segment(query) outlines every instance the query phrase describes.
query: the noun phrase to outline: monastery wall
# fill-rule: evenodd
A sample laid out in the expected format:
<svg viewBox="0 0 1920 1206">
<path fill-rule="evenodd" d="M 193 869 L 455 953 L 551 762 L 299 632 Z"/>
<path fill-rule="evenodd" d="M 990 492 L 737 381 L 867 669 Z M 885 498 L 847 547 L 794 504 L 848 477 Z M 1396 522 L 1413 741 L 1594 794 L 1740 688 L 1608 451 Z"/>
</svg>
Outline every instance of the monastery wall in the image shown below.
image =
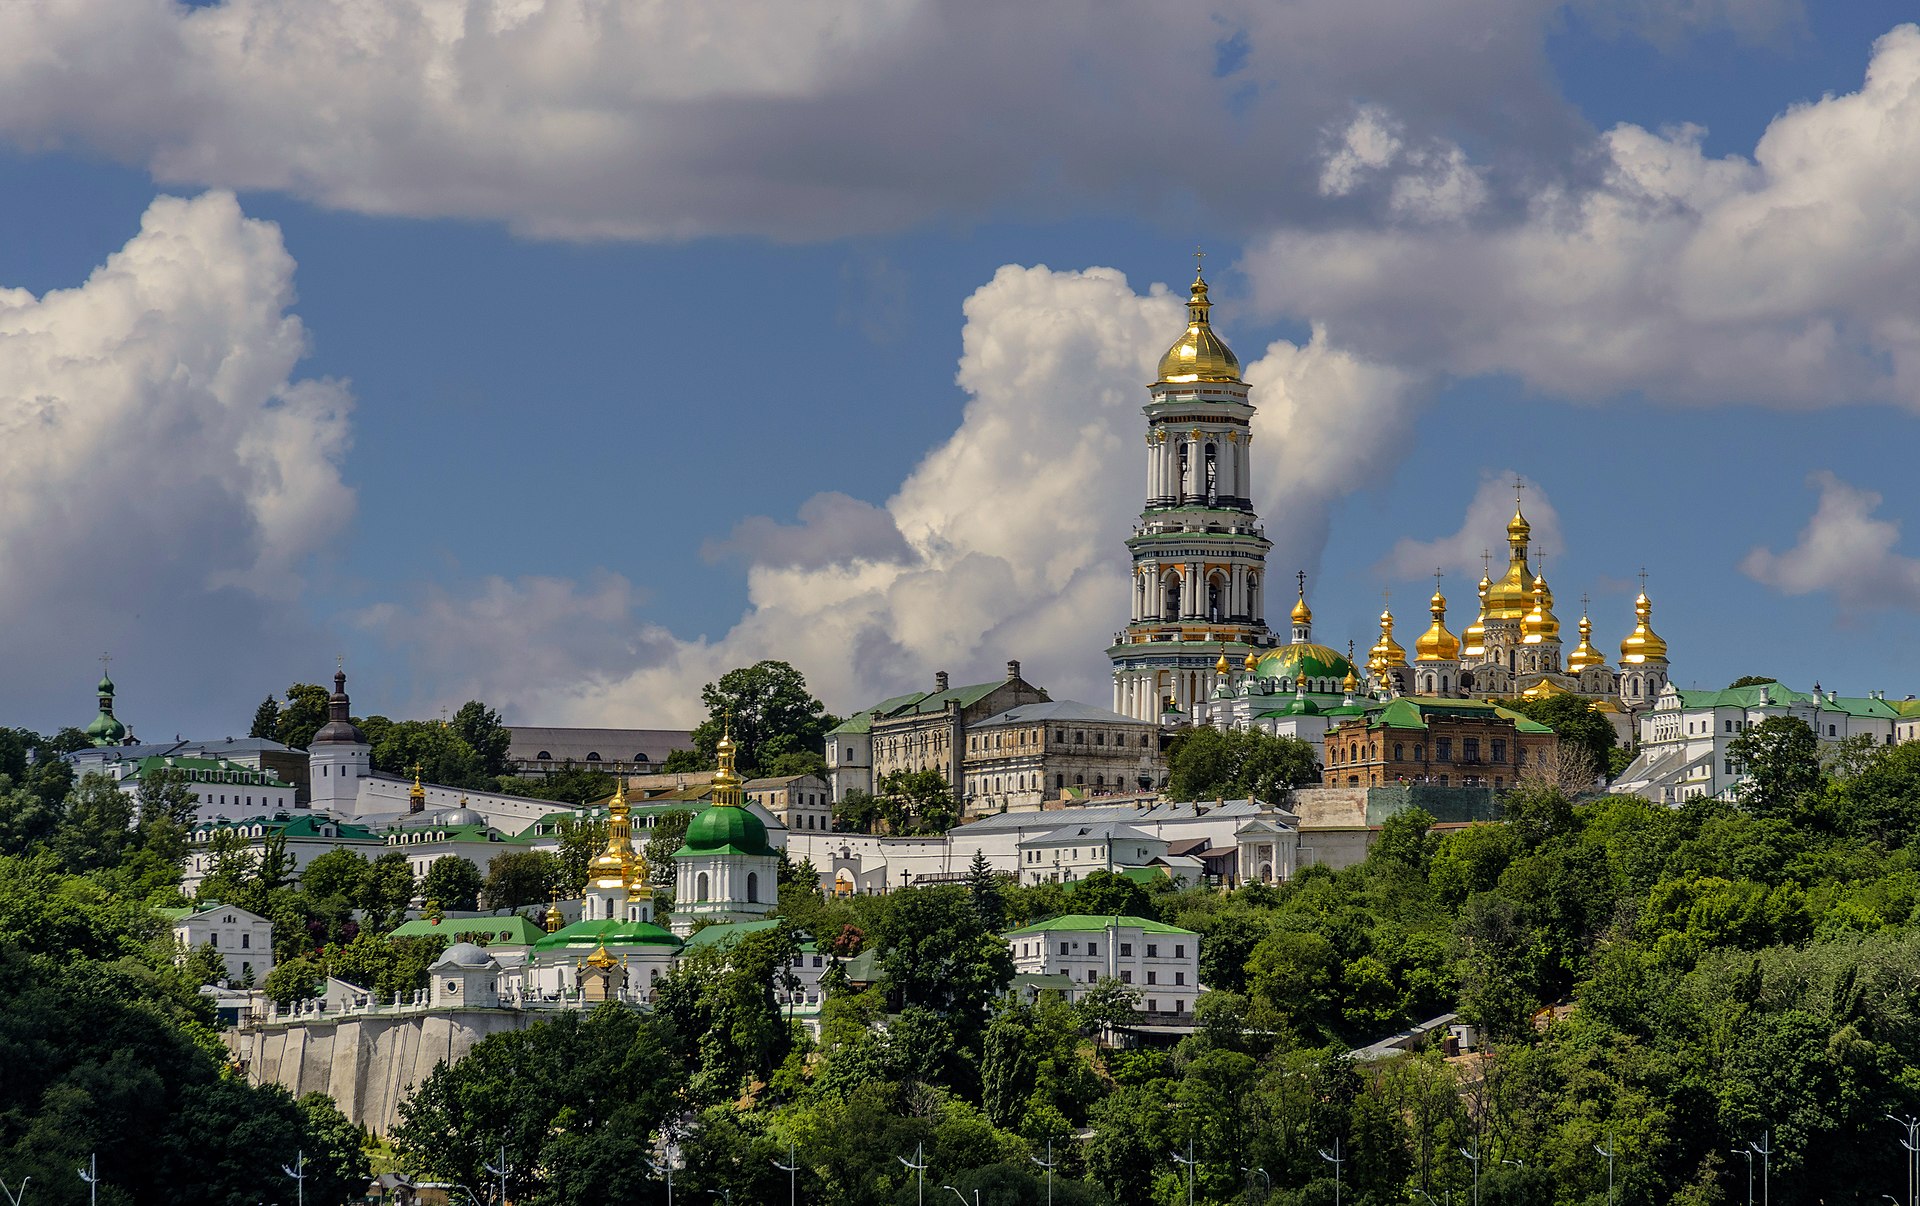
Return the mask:
<svg viewBox="0 0 1920 1206">
<path fill-rule="evenodd" d="M 226 1044 L 245 1065 L 250 1084 L 276 1083 L 296 1097 L 315 1091 L 330 1094 L 346 1117 L 377 1135 L 387 1135 L 400 1123 L 400 1106 L 440 1064 L 458 1062 L 482 1037 L 527 1026 L 537 1015 L 521 1011 L 497 1009 L 464 1009 L 389 1015 L 351 1015 L 334 1018 L 306 1017 L 222 1032 Z"/>
</svg>

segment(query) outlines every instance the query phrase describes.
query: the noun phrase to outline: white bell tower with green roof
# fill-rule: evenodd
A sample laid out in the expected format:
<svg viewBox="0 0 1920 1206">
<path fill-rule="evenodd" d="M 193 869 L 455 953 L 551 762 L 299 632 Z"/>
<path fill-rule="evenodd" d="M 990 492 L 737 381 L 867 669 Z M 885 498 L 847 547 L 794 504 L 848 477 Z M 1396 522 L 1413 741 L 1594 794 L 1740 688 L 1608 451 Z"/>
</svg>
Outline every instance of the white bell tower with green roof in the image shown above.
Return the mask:
<svg viewBox="0 0 1920 1206">
<path fill-rule="evenodd" d="M 1280 642 L 1265 621 L 1267 540 L 1252 506 L 1251 421 L 1254 413 L 1236 356 L 1210 327 L 1208 284 L 1198 271 L 1189 293 L 1187 330 L 1162 357 L 1147 407 L 1147 483 L 1145 507 L 1128 545 L 1133 560 L 1130 620 L 1107 651 L 1113 664 L 1114 710 L 1140 720 L 1189 719 L 1221 680 L 1221 660 L 1238 667 L 1248 654 L 1272 648 Z"/>
</svg>

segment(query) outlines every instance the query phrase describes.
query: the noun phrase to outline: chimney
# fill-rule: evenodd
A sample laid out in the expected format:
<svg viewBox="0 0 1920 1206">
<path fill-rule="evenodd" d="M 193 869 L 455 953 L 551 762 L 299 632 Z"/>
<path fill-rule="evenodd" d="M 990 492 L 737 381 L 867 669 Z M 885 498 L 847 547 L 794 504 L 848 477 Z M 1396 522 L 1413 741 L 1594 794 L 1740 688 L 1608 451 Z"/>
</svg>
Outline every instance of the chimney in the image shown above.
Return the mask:
<svg viewBox="0 0 1920 1206">
<path fill-rule="evenodd" d="M 947 671 L 939 671 L 935 673 L 935 688 L 936 692 L 946 692 L 949 688 L 949 676 Z"/>
<path fill-rule="evenodd" d="M 1006 677 L 1009 682 L 1016 680 L 1020 677 L 1020 662 L 1017 660 L 1008 660 L 1006 664 Z"/>
</svg>

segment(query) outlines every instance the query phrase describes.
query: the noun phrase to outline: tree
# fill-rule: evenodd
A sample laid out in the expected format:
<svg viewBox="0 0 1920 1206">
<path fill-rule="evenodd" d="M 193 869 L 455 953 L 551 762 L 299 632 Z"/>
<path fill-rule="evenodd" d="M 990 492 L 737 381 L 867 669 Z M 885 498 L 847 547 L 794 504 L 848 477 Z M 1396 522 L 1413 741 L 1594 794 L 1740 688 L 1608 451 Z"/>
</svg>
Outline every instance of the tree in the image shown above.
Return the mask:
<svg viewBox="0 0 1920 1206">
<path fill-rule="evenodd" d="M 749 1080 L 768 1080 L 790 1051 L 793 1035 L 773 997 L 799 948 L 792 928 L 783 924 L 774 929 L 744 934 L 723 946 L 691 947 L 658 986 L 655 1012 L 670 1025 L 692 1070 L 690 1090 L 696 1101 L 710 1104 L 733 1099 Z"/>
<path fill-rule="evenodd" d="M 1157 920 L 1157 914 L 1147 888 L 1125 875 L 1099 868 L 1071 885 L 1068 898 L 1074 912 L 1102 915 L 1125 915 Z"/>
<path fill-rule="evenodd" d="M 762 773 L 770 777 L 783 777 L 797 775 L 811 775 L 824 780 L 828 777 L 829 768 L 823 755 L 815 750 L 789 750 L 776 756 Z"/>
<path fill-rule="evenodd" d="M 1778 683 L 1777 679 L 1770 676 L 1745 675 L 1738 678 L 1729 684 L 1728 690 L 1738 689 L 1743 687 Z"/>
<path fill-rule="evenodd" d="M 1175 800 L 1201 800 L 1217 798 L 1248 798 L 1280 803 L 1290 798 L 1292 788 L 1316 781 L 1318 771 L 1313 747 L 1298 739 L 1272 735 L 1259 730 L 1222 731 L 1205 725 L 1179 734 L 1168 747 L 1169 778 L 1166 795 Z"/>
<path fill-rule="evenodd" d="M 362 727 L 372 745 L 371 761 L 376 770 L 409 778 L 418 765 L 425 780 L 455 788 L 489 789 L 496 784 L 496 776 L 489 774 L 482 756 L 471 747 L 455 726 L 436 722 L 418 721 L 391 721 L 371 716 Z"/>
<path fill-rule="evenodd" d="M 1605 772 L 1611 765 L 1612 753 L 1618 743 L 1618 736 L 1613 724 L 1584 698 L 1573 695 L 1554 695 L 1536 699 L 1517 698 L 1505 701 L 1502 705 L 1552 729 L 1563 747 L 1570 747 L 1584 754 L 1588 783 L 1597 775 Z"/>
<path fill-rule="evenodd" d="M 1005 922 L 1005 904 L 1002 894 L 1001 878 L 982 851 L 976 850 L 968 870 L 967 887 L 975 911 L 983 928 L 990 932 L 998 932 Z"/>
<path fill-rule="evenodd" d="M 373 861 L 362 889 L 361 906 L 371 927 L 379 932 L 391 929 L 402 921 L 415 896 L 416 888 L 415 879 L 406 854 L 400 851 L 389 851 Z"/>
<path fill-rule="evenodd" d="M 642 855 L 648 867 L 649 881 L 656 892 L 671 892 L 675 883 L 674 855 L 685 842 L 685 836 L 695 813 L 689 809 L 670 809 L 655 816 L 642 849 Z"/>
<path fill-rule="evenodd" d="M 491 910 L 511 909 L 544 903 L 557 891 L 561 870 L 558 859 L 551 852 L 534 850 L 504 852 L 491 860 L 483 893 L 484 906 Z"/>
<path fill-rule="evenodd" d="M 809 691 L 801 673 L 785 661 L 764 660 L 752 666 L 732 670 L 702 688 L 702 698 L 710 717 L 693 731 L 694 746 L 704 765 L 713 765 L 718 741 L 729 726 L 738 752 L 736 761 L 743 774 L 754 775 L 773 765 L 782 755 L 802 751 L 824 754 L 824 734 L 839 723 Z"/>
<path fill-rule="evenodd" d="M 117 865 L 132 843 L 135 813 L 133 800 L 107 775 L 92 771 L 83 777 L 67 798 L 62 819 L 50 844 L 63 866 L 72 871 L 85 871 Z"/>
<path fill-rule="evenodd" d="M 268 695 L 257 708 L 248 734 L 250 738 L 277 740 L 280 729 L 281 709 L 278 701 L 273 695 Z"/>
<path fill-rule="evenodd" d="M 322 990 L 325 972 L 322 965 L 304 956 L 297 956 L 277 962 L 266 978 L 263 989 L 268 999 L 284 1006 L 319 995 Z"/>
<path fill-rule="evenodd" d="M 329 692 L 321 686 L 307 683 L 295 683 L 286 690 L 286 706 L 280 709 L 277 724 L 277 739 L 283 744 L 293 748 L 306 749 L 310 744 L 314 735 L 329 719 Z"/>
<path fill-rule="evenodd" d="M 874 833 L 882 818 L 882 801 L 877 797 L 863 790 L 856 788 L 849 790 L 833 803 L 832 809 L 835 828 L 841 832 L 869 834 Z"/>
<path fill-rule="evenodd" d="M 942 833 L 951 828 L 958 817 L 950 784 L 945 775 L 933 770 L 917 771 L 899 770 L 883 776 L 880 785 L 883 801 L 881 813 L 891 832 L 897 835 Z"/>
<path fill-rule="evenodd" d="M 563 894 L 576 897 L 584 888 L 589 864 L 606 846 L 608 826 L 604 820 L 563 817 L 556 824 L 556 836 L 559 842 L 558 859 L 560 871 L 559 887 Z"/>
<path fill-rule="evenodd" d="M 451 725 L 477 757 L 483 774 L 496 777 L 508 774 L 511 767 L 510 757 L 511 731 L 502 724 L 499 714 L 478 701 L 467 701 L 455 714 Z"/>
<path fill-rule="evenodd" d="M 1736 769 L 1746 776 L 1736 790 L 1742 808 L 1758 816 L 1788 817 L 1808 806 L 1822 787 L 1822 772 L 1818 741 L 1810 725 L 1793 716 L 1773 716 L 1736 735 L 1728 745 L 1728 755 Z"/>
<path fill-rule="evenodd" d="M 479 895 L 484 884 L 482 875 L 472 862 L 461 856 L 449 854 L 436 858 L 429 866 L 419 885 L 419 892 L 423 899 L 436 902 L 443 910 L 472 911 L 478 908 Z"/>
</svg>

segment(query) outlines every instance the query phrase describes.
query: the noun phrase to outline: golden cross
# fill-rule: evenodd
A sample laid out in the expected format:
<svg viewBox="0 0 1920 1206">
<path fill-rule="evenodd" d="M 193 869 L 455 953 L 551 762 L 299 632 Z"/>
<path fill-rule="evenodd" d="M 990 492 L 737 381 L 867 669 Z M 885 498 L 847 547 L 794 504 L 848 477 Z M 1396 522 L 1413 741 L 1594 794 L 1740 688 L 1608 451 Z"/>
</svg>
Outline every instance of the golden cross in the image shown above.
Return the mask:
<svg viewBox="0 0 1920 1206">
<path fill-rule="evenodd" d="M 1440 593 L 1439 592 L 1444 574 L 1442 568 L 1437 568 L 1433 575 L 1436 582 L 1436 593 Z"/>
<path fill-rule="evenodd" d="M 1203 267 L 1203 263 L 1206 253 L 1197 246 L 1194 254 L 1196 259 L 1196 278 L 1202 274 Z"/>
<path fill-rule="evenodd" d="M 1490 566 L 1491 556 L 1490 549 L 1483 549 L 1483 577 L 1490 577 Z"/>
<path fill-rule="evenodd" d="M 1644 565 L 1639 571 L 1638 576 L 1641 586 L 1642 593 L 1644 593 L 1644 589 L 1648 575 Z"/>
<path fill-rule="evenodd" d="M 421 764 L 417 762 L 414 766 L 409 769 L 414 776 L 417 784 L 421 776 L 423 768 Z"/>
<path fill-rule="evenodd" d="M 1516 474 L 1516 478 L 1513 484 L 1516 494 L 1516 507 L 1518 507 L 1520 502 L 1522 493 L 1526 487 L 1524 479 Z"/>
<path fill-rule="evenodd" d="M 1304 570 L 1299 570 L 1296 574 L 1299 590 L 1300 597 L 1304 598 L 1304 584 L 1306 575 Z"/>
</svg>

